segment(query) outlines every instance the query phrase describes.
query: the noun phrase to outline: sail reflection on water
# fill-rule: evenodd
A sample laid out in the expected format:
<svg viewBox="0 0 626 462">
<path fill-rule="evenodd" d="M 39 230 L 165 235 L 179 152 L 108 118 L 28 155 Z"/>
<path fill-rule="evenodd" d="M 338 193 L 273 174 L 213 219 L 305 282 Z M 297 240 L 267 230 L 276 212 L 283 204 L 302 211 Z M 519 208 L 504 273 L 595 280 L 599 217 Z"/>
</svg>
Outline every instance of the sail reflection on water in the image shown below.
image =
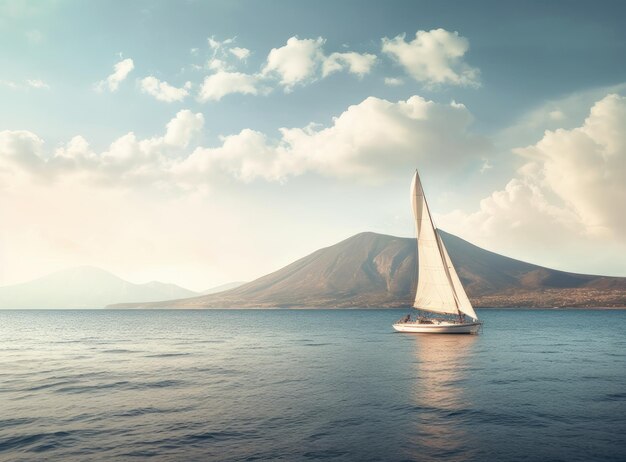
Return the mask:
<svg viewBox="0 0 626 462">
<path fill-rule="evenodd" d="M 472 350 L 478 340 L 476 336 L 435 335 L 418 336 L 414 339 L 417 371 L 413 394 L 413 401 L 416 411 L 415 427 L 409 434 L 410 458 L 414 460 L 438 460 L 461 461 L 473 459 L 472 443 L 468 420 L 471 416 L 471 404 L 464 392 L 464 382 L 471 366 L 468 362 L 472 355 Z"/>
</svg>

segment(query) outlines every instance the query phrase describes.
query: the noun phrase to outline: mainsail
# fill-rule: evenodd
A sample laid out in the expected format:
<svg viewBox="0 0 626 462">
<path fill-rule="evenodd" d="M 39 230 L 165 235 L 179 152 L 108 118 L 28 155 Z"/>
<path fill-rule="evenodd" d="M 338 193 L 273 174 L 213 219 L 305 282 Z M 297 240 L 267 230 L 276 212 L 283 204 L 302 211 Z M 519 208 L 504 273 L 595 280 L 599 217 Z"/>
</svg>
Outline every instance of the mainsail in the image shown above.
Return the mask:
<svg viewBox="0 0 626 462">
<path fill-rule="evenodd" d="M 477 320 L 476 315 L 450 259 L 442 239 L 434 226 L 419 177 L 416 171 L 411 188 L 411 201 L 416 223 L 418 255 L 418 283 L 414 305 L 415 308 L 443 314 L 458 314 L 463 313 Z"/>
</svg>

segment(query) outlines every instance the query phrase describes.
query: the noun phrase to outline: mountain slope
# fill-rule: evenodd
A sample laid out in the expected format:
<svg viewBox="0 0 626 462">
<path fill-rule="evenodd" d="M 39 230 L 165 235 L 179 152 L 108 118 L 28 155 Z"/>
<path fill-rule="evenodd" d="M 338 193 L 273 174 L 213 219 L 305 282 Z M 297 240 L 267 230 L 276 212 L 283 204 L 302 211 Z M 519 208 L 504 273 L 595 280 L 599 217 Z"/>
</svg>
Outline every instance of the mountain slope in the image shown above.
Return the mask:
<svg viewBox="0 0 626 462">
<path fill-rule="evenodd" d="M 101 308 L 109 304 L 125 301 L 151 301 L 194 296 L 196 293 L 172 284 L 166 284 L 158 282 L 152 282 L 144 284 L 133 284 L 101 269 L 90 267 L 79 267 L 61 271 L 24 283 L 4 287 L 0 287 L 0 308 Z"/>
<path fill-rule="evenodd" d="M 221 292 L 239 287 L 246 283 L 246 281 L 236 281 L 227 283 L 204 290 L 198 293 L 200 295 L 206 295 Z"/>
<path fill-rule="evenodd" d="M 148 307 L 208 308 L 233 307 L 396 307 L 411 305 L 416 283 L 416 240 L 372 233 L 361 233 L 332 246 L 321 249 L 279 270 L 234 289 L 218 293 L 185 299 L 153 303 L 123 304 L 118 306 L 127 308 Z M 575 274 L 550 269 L 502 256 L 475 246 L 455 236 L 442 232 L 442 236 L 461 279 L 471 299 L 478 306 L 626 306 L 626 278 L 618 278 Z"/>
</svg>

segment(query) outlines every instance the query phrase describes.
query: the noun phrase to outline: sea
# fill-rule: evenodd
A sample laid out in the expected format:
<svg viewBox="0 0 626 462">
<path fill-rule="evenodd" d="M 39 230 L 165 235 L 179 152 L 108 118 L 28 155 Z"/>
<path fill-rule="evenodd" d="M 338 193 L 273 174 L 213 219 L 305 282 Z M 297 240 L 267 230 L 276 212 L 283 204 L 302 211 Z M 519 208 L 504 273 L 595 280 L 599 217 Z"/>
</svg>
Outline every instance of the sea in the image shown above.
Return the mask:
<svg viewBox="0 0 626 462">
<path fill-rule="evenodd" d="M 141 311 L 83 310 L 0 311 L 0 461 L 306 461 L 626 461 L 626 310 L 483 310 L 477 311 L 485 326 L 479 336 L 395 334 L 391 324 L 408 312 L 400 310 L 170 310 Z"/>
</svg>

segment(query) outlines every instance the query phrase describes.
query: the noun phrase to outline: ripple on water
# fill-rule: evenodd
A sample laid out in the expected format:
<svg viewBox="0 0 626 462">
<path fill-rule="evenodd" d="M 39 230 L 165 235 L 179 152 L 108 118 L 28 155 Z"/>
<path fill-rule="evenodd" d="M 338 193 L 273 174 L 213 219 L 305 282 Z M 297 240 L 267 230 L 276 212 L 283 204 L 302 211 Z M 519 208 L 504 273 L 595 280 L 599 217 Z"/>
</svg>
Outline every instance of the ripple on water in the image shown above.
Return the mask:
<svg viewBox="0 0 626 462">
<path fill-rule="evenodd" d="M 5 428 L 13 428 L 20 425 L 26 425 L 34 422 L 38 419 L 34 418 L 27 418 L 16 418 L 0 419 L 0 429 Z"/>
<path fill-rule="evenodd" d="M 134 408 L 122 411 L 114 412 L 108 414 L 112 417 L 137 417 L 146 415 L 157 414 L 165 414 L 182 412 L 189 411 L 195 409 L 193 406 L 178 406 L 170 408 L 144 407 L 140 408 Z"/>
<path fill-rule="evenodd" d="M 320 450 L 308 451 L 303 454 L 305 459 L 316 460 L 333 459 L 346 456 L 350 455 L 348 451 L 335 450 L 331 449 L 327 449 L 325 450 Z"/>
<path fill-rule="evenodd" d="M 157 381 L 143 382 L 121 381 L 88 385 L 76 386 L 59 388 L 54 392 L 63 393 L 77 394 L 84 393 L 91 393 L 100 390 L 120 389 L 137 390 L 155 388 L 175 387 L 184 383 L 182 380 L 161 380 Z"/>
<path fill-rule="evenodd" d="M 164 358 L 175 357 L 188 356 L 192 355 L 192 353 L 186 352 L 182 352 L 178 353 L 168 353 L 152 354 L 144 355 L 144 357 L 155 358 Z"/>
<path fill-rule="evenodd" d="M 24 391 L 38 391 L 56 387 L 64 385 L 68 385 L 76 382 L 73 380 L 62 380 L 60 381 L 54 382 L 50 382 L 28 388 L 25 388 Z"/>
<path fill-rule="evenodd" d="M 62 445 L 64 439 L 69 437 L 72 433 L 64 431 L 56 431 L 58 432 L 44 433 L 35 433 L 10 437 L 2 439 L 0 439 L 0 452 L 4 452 L 19 449 L 28 449 L 35 452 L 42 452 L 55 447 Z M 37 443 L 37 446 L 33 446 Z"/>
</svg>

